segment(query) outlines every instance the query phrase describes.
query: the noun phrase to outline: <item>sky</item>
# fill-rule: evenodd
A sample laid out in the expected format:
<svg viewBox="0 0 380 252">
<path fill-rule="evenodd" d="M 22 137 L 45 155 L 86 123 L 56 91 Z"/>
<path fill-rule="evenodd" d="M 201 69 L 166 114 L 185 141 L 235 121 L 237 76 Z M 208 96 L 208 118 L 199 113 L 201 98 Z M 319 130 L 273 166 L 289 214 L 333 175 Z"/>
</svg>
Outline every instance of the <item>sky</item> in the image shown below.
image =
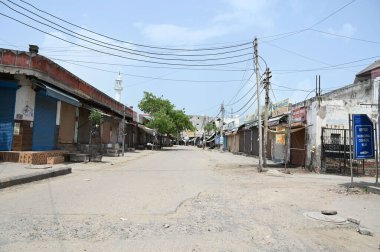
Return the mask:
<svg viewBox="0 0 380 252">
<path fill-rule="evenodd" d="M 318 1 L 304 0 L 211 0 L 177 1 L 171 0 L 151 1 L 110 0 L 106 1 L 66 0 L 3 0 L 0 4 L 0 24 L 2 32 L 0 36 L 0 47 L 28 51 L 28 44 L 37 44 L 40 48 L 39 53 L 51 59 L 82 79 L 114 98 L 115 79 L 120 71 L 123 81 L 122 102 L 138 111 L 138 103 L 145 91 L 170 100 L 178 109 L 185 109 L 186 114 L 216 116 L 223 102 L 228 116 L 244 115 L 254 113 L 257 108 L 255 92 L 257 87 L 253 59 L 253 39 L 257 37 L 260 77 L 268 66 L 272 71 L 270 99 L 273 103 L 289 98 L 292 103 L 300 102 L 315 95 L 315 76 L 320 74 L 322 93 L 353 83 L 356 73 L 380 58 L 380 0 L 322 0 Z M 49 27 L 27 18 L 27 16 L 48 23 Z M 260 98 L 262 105 L 265 97 L 263 91 Z M 51 15 L 72 23 L 67 23 L 55 18 Z M 8 18 L 4 15 L 20 21 L 24 24 Z M 61 27 L 54 26 L 51 22 L 61 25 Z M 31 27 L 38 28 L 46 33 L 41 32 Z M 152 63 L 147 61 L 160 62 L 165 64 Z"/>
</svg>

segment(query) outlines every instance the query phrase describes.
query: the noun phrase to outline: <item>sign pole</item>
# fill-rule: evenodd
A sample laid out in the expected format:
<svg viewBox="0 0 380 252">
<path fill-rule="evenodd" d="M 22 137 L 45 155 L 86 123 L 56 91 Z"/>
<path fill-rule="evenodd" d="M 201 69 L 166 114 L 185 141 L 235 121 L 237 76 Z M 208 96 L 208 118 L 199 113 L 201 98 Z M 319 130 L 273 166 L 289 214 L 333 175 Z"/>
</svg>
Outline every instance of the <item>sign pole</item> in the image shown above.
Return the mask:
<svg viewBox="0 0 380 252">
<path fill-rule="evenodd" d="M 349 116 L 349 145 L 350 165 L 351 181 L 350 187 L 352 187 L 353 181 L 353 175 L 352 158 L 352 117 L 350 113 Z"/>
<path fill-rule="evenodd" d="M 377 149 L 377 134 L 376 126 L 370 118 L 365 114 L 353 114 L 351 117 L 351 128 L 353 132 L 354 156 L 355 159 L 358 160 L 372 159 L 376 158 L 377 163 L 377 150 L 375 155 L 375 140 Z M 374 132 L 375 134 L 376 137 L 374 137 Z M 351 175 L 352 177 L 352 170 Z"/>
<path fill-rule="evenodd" d="M 378 138 L 377 127 L 377 123 L 374 123 L 375 129 L 375 138 L 376 150 L 375 154 L 376 162 L 376 185 L 378 185 L 378 180 L 379 170 L 378 155 Z"/>
</svg>

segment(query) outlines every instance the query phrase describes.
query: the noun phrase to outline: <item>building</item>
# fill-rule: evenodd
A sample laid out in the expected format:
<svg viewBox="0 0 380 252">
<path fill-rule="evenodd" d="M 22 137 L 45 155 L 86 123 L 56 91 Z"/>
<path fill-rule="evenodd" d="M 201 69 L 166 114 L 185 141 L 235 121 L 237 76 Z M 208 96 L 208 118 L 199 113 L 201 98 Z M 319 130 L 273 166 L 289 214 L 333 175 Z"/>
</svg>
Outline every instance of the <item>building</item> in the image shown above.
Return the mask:
<svg viewBox="0 0 380 252">
<path fill-rule="evenodd" d="M 361 78 L 363 70 L 357 75 L 355 83 L 293 105 L 291 115 L 292 120 L 298 119 L 292 125 L 292 130 L 297 127 L 302 130 L 292 132 L 291 136 L 291 147 L 302 149 L 305 145 L 305 165 L 313 169 L 320 169 L 325 172 L 330 168 L 338 167 L 341 170 L 347 168 L 348 164 L 347 160 L 349 156 L 349 114 L 367 114 L 373 121 L 377 121 L 378 117 L 378 92 L 380 80 L 378 76 L 373 79 L 373 74 L 368 75 L 369 78 L 365 79 Z M 291 156 L 297 156 L 300 152 L 290 151 L 290 163 L 300 164 L 298 159 Z"/>
<path fill-rule="evenodd" d="M 103 116 L 103 122 L 99 127 L 100 139 L 93 139 L 99 143 L 109 147 L 121 142 L 123 137 L 121 133 L 123 114 L 128 121 L 133 121 L 133 109 L 125 108 L 124 105 L 82 80 L 51 60 L 38 54 L 38 46 L 30 46 L 30 52 L 5 49 L 1 49 L 0 64 L 0 151 L 26 151 L 77 150 L 90 143 L 90 126 L 89 115 L 91 110 L 95 108 L 101 111 Z"/>
</svg>

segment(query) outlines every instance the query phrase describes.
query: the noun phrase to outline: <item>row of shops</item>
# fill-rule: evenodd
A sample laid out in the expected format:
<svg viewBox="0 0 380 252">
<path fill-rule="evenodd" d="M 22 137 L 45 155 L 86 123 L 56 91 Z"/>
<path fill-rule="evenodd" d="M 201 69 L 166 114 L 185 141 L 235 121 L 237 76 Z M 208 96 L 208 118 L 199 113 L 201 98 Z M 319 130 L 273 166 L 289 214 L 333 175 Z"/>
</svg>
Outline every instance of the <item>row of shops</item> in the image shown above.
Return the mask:
<svg viewBox="0 0 380 252">
<path fill-rule="evenodd" d="M 352 84 L 309 99 L 296 104 L 290 104 L 287 99 L 273 105 L 272 115 L 268 118 L 268 130 L 266 142 L 263 138 L 263 156 L 270 160 L 295 166 L 299 166 L 326 171 L 333 169 L 341 171 L 348 169 L 349 145 L 348 133 L 349 123 L 349 114 L 366 114 L 376 123 L 378 119 L 378 91 L 380 80 L 380 62 L 357 75 L 356 82 Z M 225 127 L 224 140 L 224 149 L 233 153 L 243 153 L 250 155 L 258 156 L 259 145 L 258 140 L 258 129 L 257 118 L 251 115 L 246 117 L 243 123 L 233 129 Z M 358 75 L 363 76 L 367 75 L 367 78 L 359 79 Z"/>
<path fill-rule="evenodd" d="M 160 141 L 162 145 L 169 142 L 167 137 L 157 137 L 153 130 L 143 125 L 146 118 L 87 83 L 52 61 L 40 55 L 33 48 L 28 52 L 4 49 L 0 49 L 0 152 L 19 151 L 39 151 L 60 150 L 75 151 L 80 150 L 82 145 L 99 144 L 105 148 L 113 148 L 120 147 L 124 137 L 125 148 L 144 148 L 148 142 Z M 89 115 L 94 108 L 102 113 L 102 123 L 98 127 L 99 136 L 92 139 L 91 126 Z"/>
<path fill-rule="evenodd" d="M 290 154 L 290 164 L 297 166 L 305 166 L 305 158 L 306 148 L 305 143 L 306 121 L 301 122 L 296 125 L 292 125 L 289 129 L 288 116 L 288 114 L 269 119 L 267 139 L 265 143 L 263 139 L 263 154 L 266 158 L 276 162 L 285 163 L 288 150 Z M 259 144 L 258 139 L 259 137 L 257 123 L 247 123 L 234 130 L 226 132 L 224 138 L 224 149 L 234 153 L 244 153 L 248 155 L 259 156 Z M 291 135 L 290 142 L 286 141 Z M 262 130 L 263 135 L 264 137 L 264 130 Z"/>
</svg>

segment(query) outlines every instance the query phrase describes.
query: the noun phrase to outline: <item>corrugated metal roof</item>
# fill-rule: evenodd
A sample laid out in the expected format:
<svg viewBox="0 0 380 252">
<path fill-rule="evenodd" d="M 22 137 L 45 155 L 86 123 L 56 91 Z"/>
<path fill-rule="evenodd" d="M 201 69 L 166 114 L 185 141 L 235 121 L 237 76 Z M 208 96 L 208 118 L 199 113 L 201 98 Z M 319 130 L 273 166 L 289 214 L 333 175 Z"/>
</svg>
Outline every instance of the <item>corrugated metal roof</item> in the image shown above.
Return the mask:
<svg viewBox="0 0 380 252">
<path fill-rule="evenodd" d="M 362 70 L 355 75 L 358 76 L 366 74 L 374 69 L 379 68 L 380 68 L 380 60 L 378 60 L 376 61 Z"/>
</svg>

